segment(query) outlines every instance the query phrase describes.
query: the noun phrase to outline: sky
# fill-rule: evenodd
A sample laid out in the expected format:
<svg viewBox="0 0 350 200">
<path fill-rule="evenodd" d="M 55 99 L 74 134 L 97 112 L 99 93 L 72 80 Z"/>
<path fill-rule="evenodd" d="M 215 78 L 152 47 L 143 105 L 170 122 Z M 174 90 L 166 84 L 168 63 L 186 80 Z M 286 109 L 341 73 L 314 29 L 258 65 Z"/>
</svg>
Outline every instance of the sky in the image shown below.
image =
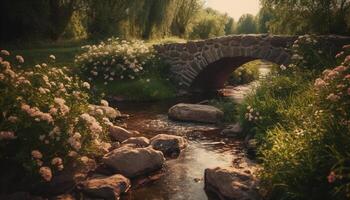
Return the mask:
<svg viewBox="0 0 350 200">
<path fill-rule="evenodd" d="M 227 13 L 227 14 L 235 19 L 235 21 L 239 21 L 237 20 L 244 14 L 249 13 L 255 15 L 258 13 L 260 7 L 259 0 L 205 0 L 207 8 L 208 7 L 210 7 L 219 11 L 223 13 Z"/>
</svg>

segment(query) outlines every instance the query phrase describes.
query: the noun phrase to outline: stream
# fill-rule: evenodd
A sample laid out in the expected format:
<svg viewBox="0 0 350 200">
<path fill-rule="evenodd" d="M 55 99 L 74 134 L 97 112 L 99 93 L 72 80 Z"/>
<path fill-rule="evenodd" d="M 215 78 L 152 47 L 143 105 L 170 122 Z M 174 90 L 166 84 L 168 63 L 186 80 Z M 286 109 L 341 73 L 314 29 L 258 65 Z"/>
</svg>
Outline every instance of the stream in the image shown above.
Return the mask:
<svg viewBox="0 0 350 200">
<path fill-rule="evenodd" d="M 206 99 L 202 96 L 189 98 L 167 101 L 151 103 L 116 103 L 116 105 L 122 112 L 130 114 L 130 118 L 125 121 L 129 129 L 139 131 L 141 135 L 150 138 L 158 134 L 169 134 L 183 136 L 188 140 L 189 146 L 181 152 L 180 156 L 176 159 L 167 160 L 161 177 L 156 180 L 141 187 L 134 188 L 127 194 L 122 197 L 122 200 L 213 200 L 218 199 L 213 194 L 205 193 L 203 176 L 205 168 L 226 167 L 232 166 L 246 168 L 253 164 L 250 160 L 246 158 L 242 140 L 224 137 L 220 134 L 222 127 L 216 125 L 181 122 L 172 121 L 168 119 L 167 114 L 169 108 L 177 103 L 197 103 Z M 258 83 L 254 82 L 249 84 L 235 87 L 229 86 L 221 90 L 221 93 L 234 101 L 241 102 L 246 94 L 250 92 Z M 260 78 L 263 78 L 269 71 L 267 65 L 262 64 L 260 71 Z"/>
</svg>

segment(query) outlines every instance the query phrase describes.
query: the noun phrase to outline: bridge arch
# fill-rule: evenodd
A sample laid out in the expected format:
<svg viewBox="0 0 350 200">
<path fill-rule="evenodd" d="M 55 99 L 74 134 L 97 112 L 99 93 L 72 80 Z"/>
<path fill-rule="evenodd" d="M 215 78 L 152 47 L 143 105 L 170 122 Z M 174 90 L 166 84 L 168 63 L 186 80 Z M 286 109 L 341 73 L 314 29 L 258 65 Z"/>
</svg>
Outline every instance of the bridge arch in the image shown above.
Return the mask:
<svg viewBox="0 0 350 200">
<path fill-rule="evenodd" d="M 185 43 L 178 43 L 158 45 L 155 48 L 159 55 L 165 59 L 171 66 L 171 72 L 173 77 L 183 88 L 188 89 L 192 86 L 198 84 L 206 85 L 212 88 L 219 87 L 234 69 L 247 62 L 258 59 L 262 59 L 268 61 L 278 64 L 288 65 L 291 60 L 291 53 L 288 49 L 298 37 L 296 36 L 285 36 L 261 34 L 257 35 L 233 35 L 222 37 L 214 38 L 206 40 L 192 41 Z M 319 39 L 326 40 L 335 45 L 340 46 L 350 41 L 350 37 L 332 36 L 319 36 Z M 206 82 L 197 83 L 197 79 L 208 80 Z"/>
</svg>

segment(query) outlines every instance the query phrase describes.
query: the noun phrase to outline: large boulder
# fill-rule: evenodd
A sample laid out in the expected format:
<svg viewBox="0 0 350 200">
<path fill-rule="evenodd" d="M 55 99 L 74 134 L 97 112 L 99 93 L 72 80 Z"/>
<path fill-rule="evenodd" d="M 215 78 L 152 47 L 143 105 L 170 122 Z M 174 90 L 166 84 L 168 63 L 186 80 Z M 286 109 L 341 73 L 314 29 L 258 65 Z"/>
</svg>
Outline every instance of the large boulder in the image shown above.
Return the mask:
<svg viewBox="0 0 350 200">
<path fill-rule="evenodd" d="M 187 140 L 184 138 L 179 136 L 163 134 L 159 134 L 150 139 L 150 143 L 152 147 L 152 148 L 157 150 L 162 151 L 165 156 L 176 157 L 180 154 L 181 150 L 185 148 L 187 145 Z"/>
<path fill-rule="evenodd" d="M 132 132 L 125 129 L 121 127 L 117 126 L 111 126 L 109 129 L 110 136 L 111 136 L 114 141 L 122 142 L 128 139 L 133 136 L 133 134 Z"/>
<path fill-rule="evenodd" d="M 121 117 L 122 115 L 120 111 L 114 108 L 108 106 L 104 106 L 96 105 L 91 104 L 90 106 L 89 104 L 89 110 L 90 108 L 89 114 L 94 116 L 98 116 L 100 113 L 101 110 L 105 116 L 106 115 L 108 118 L 113 120 L 114 119 Z"/>
<path fill-rule="evenodd" d="M 81 188 L 81 190 L 85 193 L 90 196 L 99 198 L 115 200 L 115 199 L 119 199 L 121 193 L 127 192 L 131 186 L 130 180 L 122 175 L 117 174 L 109 177 L 103 177 L 93 178 L 82 183 Z"/>
<path fill-rule="evenodd" d="M 122 141 L 122 145 L 133 144 L 137 147 L 145 147 L 149 146 L 150 142 L 150 140 L 144 137 L 132 137 L 128 139 L 123 142 Z"/>
<path fill-rule="evenodd" d="M 256 185 L 257 187 L 257 182 L 253 175 L 242 171 L 238 169 L 234 168 L 222 168 L 219 167 L 211 169 L 205 169 L 205 189 L 216 194 L 221 200 L 254 200 L 259 199 L 257 190 Z"/>
<path fill-rule="evenodd" d="M 162 152 L 153 149 L 149 147 L 145 148 L 134 148 L 129 146 L 125 146 L 114 150 L 105 155 L 102 159 L 102 162 L 110 168 L 116 173 L 119 173 L 129 178 L 131 178 L 151 172 L 161 168 L 165 161 L 165 159 Z"/>
<path fill-rule="evenodd" d="M 182 103 L 175 105 L 169 109 L 168 114 L 169 118 L 176 120 L 185 121 L 199 122 L 208 123 L 215 123 L 220 122 L 223 118 L 224 114 L 222 111 L 215 107 L 207 105 L 191 104 L 187 104 Z"/>
</svg>

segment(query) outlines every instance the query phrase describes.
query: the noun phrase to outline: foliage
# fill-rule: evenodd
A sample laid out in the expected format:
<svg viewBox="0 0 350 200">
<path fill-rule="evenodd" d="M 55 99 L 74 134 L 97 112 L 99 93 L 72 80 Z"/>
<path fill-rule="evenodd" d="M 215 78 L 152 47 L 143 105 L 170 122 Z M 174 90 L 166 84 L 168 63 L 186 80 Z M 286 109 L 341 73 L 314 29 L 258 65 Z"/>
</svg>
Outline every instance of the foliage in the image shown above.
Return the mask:
<svg viewBox="0 0 350 200">
<path fill-rule="evenodd" d="M 333 69 L 327 69 L 320 73 L 325 68 L 323 58 L 329 58 L 325 55 L 319 56 L 323 52 L 318 52 L 318 44 L 309 36 L 299 38 L 297 44 L 292 47 L 297 55 L 302 55 L 302 58 L 294 59 L 294 64 L 287 66 L 282 66 L 262 83 L 257 89 L 256 93 L 249 96 L 239 110 L 243 126 L 247 133 L 253 134 L 258 141 L 259 147 L 258 155 L 262 162 L 263 169 L 260 175 L 265 190 L 269 199 L 347 199 L 349 194 L 349 163 L 348 159 L 350 151 L 349 101 L 350 87 L 348 77 L 350 72 L 349 68 L 350 62 L 349 52 L 342 52 L 336 56 L 343 61 L 341 65 Z"/>
<path fill-rule="evenodd" d="M 254 16 L 250 14 L 246 14 L 241 16 L 237 23 L 236 32 L 239 34 L 243 34 L 256 33 L 257 31 L 256 22 Z"/>
<path fill-rule="evenodd" d="M 195 39 L 205 39 L 217 36 L 221 36 L 225 35 L 225 30 L 227 22 L 227 17 L 226 15 L 222 15 L 214 10 L 210 9 L 207 9 L 201 12 L 201 13 L 192 25 L 192 30 L 190 33 L 190 38 Z"/>
<path fill-rule="evenodd" d="M 224 112 L 224 120 L 222 120 L 226 123 L 230 123 L 238 121 L 237 120 L 237 105 L 232 99 L 226 98 L 220 98 L 218 99 L 213 99 L 209 101 L 209 105 L 211 105 L 218 108 L 219 109 Z"/>
<path fill-rule="evenodd" d="M 258 79 L 259 77 L 259 62 L 253 61 L 248 63 L 247 63 L 233 71 L 228 80 L 228 83 L 232 85 L 237 85 L 246 84 Z"/>
<path fill-rule="evenodd" d="M 269 30 L 271 33 L 294 34 L 316 33 L 319 34 L 345 34 L 349 33 L 349 24 L 347 24 L 346 20 L 349 16 L 350 2 L 346 0 L 332 1 L 327 0 L 315 1 L 309 0 L 299 1 L 289 0 L 285 1 L 275 0 L 261 0 L 264 9 L 268 9 L 273 16 L 268 25 Z"/>
<path fill-rule="evenodd" d="M 6 59 L 10 54 L 7 50 L 2 50 L 3 58 L 1 58 L 0 87 L 1 96 L 0 101 L 1 120 L 0 127 L 0 159 L 3 160 L 9 159 L 23 165 L 28 171 L 31 176 L 38 178 L 40 174 L 44 181 L 50 181 L 52 176 L 62 170 L 67 163 L 80 157 L 89 154 L 95 154 L 103 149 L 109 148 L 110 144 L 105 142 L 107 129 L 111 123 L 104 115 L 103 111 L 95 116 L 88 114 L 90 110 L 88 102 L 90 98 L 88 91 L 90 87 L 89 83 L 83 82 L 75 76 L 70 76 L 66 68 L 57 68 L 52 64 L 41 64 L 27 70 L 21 70 L 20 66 L 24 61 L 23 56 L 16 56 L 17 64 L 11 65 Z M 51 55 L 49 59 L 54 60 L 55 56 Z M 107 104 L 104 100 L 102 103 Z"/>
<path fill-rule="evenodd" d="M 152 49 L 147 46 L 141 41 L 134 40 L 134 41 L 119 40 L 118 38 L 109 38 L 106 42 L 102 42 L 98 45 L 89 45 L 81 47 L 87 51 L 76 57 L 76 63 L 81 66 L 81 70 L 84 75 L 88 77 L 89 80 L 104 80 L 105 85 L 115 80 L 134 79 L 138 77 L 144 70 L 144 65 L 146 65 L 154 56 L 152 52 Z"/>
</svg>

